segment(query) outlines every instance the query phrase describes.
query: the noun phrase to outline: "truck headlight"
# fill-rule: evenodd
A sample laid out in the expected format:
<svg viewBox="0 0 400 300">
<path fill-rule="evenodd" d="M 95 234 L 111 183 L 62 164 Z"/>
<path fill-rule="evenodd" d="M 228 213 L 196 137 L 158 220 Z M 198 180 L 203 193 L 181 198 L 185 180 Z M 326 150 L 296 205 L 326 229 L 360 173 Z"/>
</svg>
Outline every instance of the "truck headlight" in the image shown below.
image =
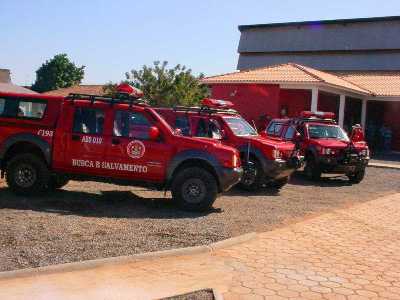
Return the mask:
<svg viewBox="0 0 400 300">
<path fill-rule="evenodd" d="M 364 156 L 368 157 L 369 155 L 369 149 L 364 149 L 360 151 L 360 153 L 363 157 Z"/>
<path fill-rule="evenodd" d="M 333 155 L 335 154 L 335 150 L 330 148 L 322 148 L 322 154 L 327 155 Z"/>
<path fill-rule="evenodd" d="M 232 160 L 232 164 L 233 168 L 236 168 L 240 166 L 240 159 L 238 155 L 236 154 L 234 154 Z"/>
</svg>

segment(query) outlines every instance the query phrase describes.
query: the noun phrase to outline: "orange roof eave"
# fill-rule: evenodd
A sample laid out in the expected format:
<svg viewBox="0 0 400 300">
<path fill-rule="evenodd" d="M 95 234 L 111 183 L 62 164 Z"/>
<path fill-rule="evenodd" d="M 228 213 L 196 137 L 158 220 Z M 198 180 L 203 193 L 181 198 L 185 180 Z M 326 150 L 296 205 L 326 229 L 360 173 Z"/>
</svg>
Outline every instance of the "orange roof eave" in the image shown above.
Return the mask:
<svg viewBox="0 0 400 300">
<path fill-rule="evenodd" d="M 204 84 L 211 84 L 209 85 L 218 84 L 258 84 L 291 85 L 309 85 L 311 90 L 314 87 L 319 87 L 324 86 L 340 90 L 348 91 L 349 92 L 359 94 L 366 96 L 374 96 L 374 94 L 366 90 L 361 90 L 353 89 L 346 87 L 318 81 L 275 81 L 253 80 L 209 80 L 211 81 L 206 80 L 202 80 L 201 83 Z"/>
</svg>

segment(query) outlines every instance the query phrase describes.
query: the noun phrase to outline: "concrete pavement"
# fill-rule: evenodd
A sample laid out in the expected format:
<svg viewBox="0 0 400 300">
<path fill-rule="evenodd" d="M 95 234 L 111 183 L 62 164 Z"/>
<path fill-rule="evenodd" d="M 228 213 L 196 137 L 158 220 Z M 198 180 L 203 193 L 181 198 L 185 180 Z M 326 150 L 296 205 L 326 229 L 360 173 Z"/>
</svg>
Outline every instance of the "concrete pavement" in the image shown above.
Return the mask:
<svg viewBox="0 0 400 300">
<path fill-rule="evenodd" d="M 368 165 L 369 167 L 382 168 L 395 169 L 400 170 L 400 164 L 398 162 L 394 162 L 376 161 L 370 161 Z"/>
<path fill-rule="evenodd" d="M 359 205 L 335 211 L 275 230 L 259 234 L 257 238 L 245 243 L 207 253 L 142 261 L 118 265 L 110 265 L 93 269 L 53 274 L 47 274 L 22 278 L 12 278 L 0 280 L 0 299 L 152 299 L 174 295 L 204 288 L 215 288 L 227 299 L 400 299 L 400 193 Z"/>
</svg>

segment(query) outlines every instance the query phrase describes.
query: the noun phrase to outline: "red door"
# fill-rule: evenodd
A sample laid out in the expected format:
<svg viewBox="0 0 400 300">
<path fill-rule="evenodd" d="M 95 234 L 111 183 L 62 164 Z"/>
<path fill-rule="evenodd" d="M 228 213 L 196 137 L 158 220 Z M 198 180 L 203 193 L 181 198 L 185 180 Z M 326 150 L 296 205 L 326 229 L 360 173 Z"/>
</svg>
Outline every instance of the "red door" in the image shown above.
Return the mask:
<svg viewBox="0 0 400 300">
<path fill-rule="evenodd" d="M 103 167 L 111 171 L 118 177 L 136 180 L 142 180 L 158 182 L 164 181 L 166 172 L 167 164 L 170 160 L 173 150 L 173 146 L 167 144 L 163 141 L 162 134 L 158 140 L 151 140 L 149 136 L 149 129 L 154 125 L 145 111 L 126 108 L 128 109 L 115 109 L 113 119 L 114 119 L 111 140 L 107 145 Z"/>
<path fill-rule="evenodd" d="M 67 129 L 62 140 L 64 144 L 64 153 L 63 166 L 58 166 L 74 173 L 94 175 L 106 175 L 107 173 L 101 166 L 101 162 L 103 161 L 107 142 L 105 125 L 106 114 L 109 114 L 109 108 L 103 104 L 91 104 L 85 103 L 76 104 L 72 107 L 73 111 L 69 129 Z"/>
</svg>

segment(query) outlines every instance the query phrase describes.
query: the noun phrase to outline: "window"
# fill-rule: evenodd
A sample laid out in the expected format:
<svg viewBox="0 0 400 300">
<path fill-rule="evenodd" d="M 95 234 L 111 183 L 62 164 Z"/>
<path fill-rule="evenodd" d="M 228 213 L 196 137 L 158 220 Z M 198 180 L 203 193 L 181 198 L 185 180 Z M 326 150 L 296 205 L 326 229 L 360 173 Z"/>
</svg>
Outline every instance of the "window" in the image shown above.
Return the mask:
<svg viewBox="0 0 400 300">
<path fill-rule="evenodd" d="M 296 131 L 294 127 L 292 126 L 288 127 L 288 128 L 285 134 L 285 139 L 288 140 L 292 140 Z"/>
<path fill-rule="evenodd" d="M 245 120 L 239 117 L 224 117 L 224 119 L 228 125 L 229 127 L 236 136 L 256 136 L 258 135 L 254 128 Z"/>
<path fill-rule="evenodd" d="M 104 125 L 104 113 L 101 109 L 88 108 L 78 107 L 75 111 L 73 127 L 73 132 L 77 133 L 90 134 L 102 134 Z"/>
<path fill-rule="evenodd" d="M 21 118 L 26 118 L 41 119 L 43 118 L 46 107 L 46 103 L 42 102 L 23 101 L 19 101 L 18 107 L 17 116 Z"/>
<path fill-rule="evenodd" d="M 190 125 L 189 118 L 186 116 L 177 116 L 175 122 L 175 128 L 176 128 L 181 130 L 182 135 L 187 136 L 191 135 L 190 134 Z"/>
<path fill-rule="evenodd" d="M 274 122 L 270 124 L 267 130 L 268 135 L 273 136 L 280 136 L 282 128 L 282 124 L 280 123 L 276 123 Z"/>
<path fill-rule="evenodd" d="M 314 124 L 308 126 L 308 131 L 310 138 L 315 139 L 336 139 L 348 141 L 349 139 L 347 135 L 339 126 L 319 125 Z"/>
<path fill-rule="evenodd" d="M 198 121 L 195 133 L 196 138 L 197 137 L 208 137 L 208 131 L 206 119 L 202 118 Z"/>
<path fill-rule="evenodd" d="M 5 109 L 5 101 L 6 103 L 5 99 L 0 99 L 0 115 L 2 115 L 4 113 Z"/>
<path fill-rule="evenodd" d="M 149 139 L 149 129 L 152 125 L 145 116 L 141 113 L 137 112 L 121 111 L 117 111 L 115 116 L 114 125 L 114 135 L 120 137 L 127 137 L 131 138 L 144 139 L 144 140 Z"/>
</svg>

